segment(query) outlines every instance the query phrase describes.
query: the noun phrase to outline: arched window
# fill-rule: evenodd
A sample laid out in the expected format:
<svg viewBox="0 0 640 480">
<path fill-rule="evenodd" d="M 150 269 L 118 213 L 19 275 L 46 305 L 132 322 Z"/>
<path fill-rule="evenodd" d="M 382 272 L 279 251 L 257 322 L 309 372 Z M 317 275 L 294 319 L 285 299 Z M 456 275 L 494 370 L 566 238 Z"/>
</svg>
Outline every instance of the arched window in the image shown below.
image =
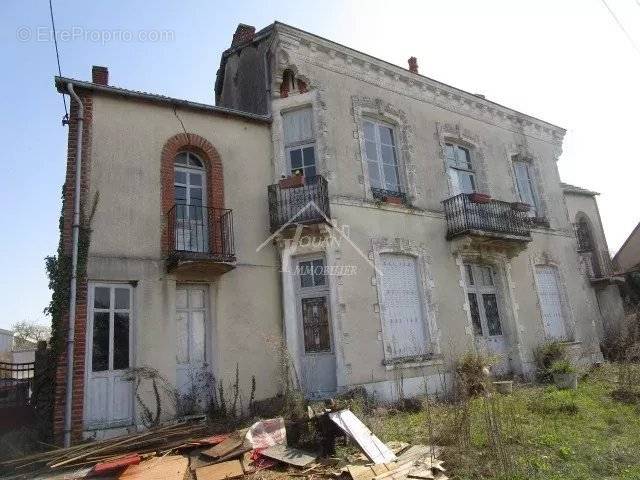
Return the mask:
<svg viewBox="0 0 640 480">
<path fill-rule="evenodd" d="M 584 216 L 580 216 L 574 225 L 577 242 L 577 250 L 584 263 L 587 275 L 592 278 L 600 277 L 602 272 L 598 258 L 596 245 L 592 234 L 592 230 L 588 219 Z"/>
<path fill-rule="evenodd" d="M 176 215 L 176 249 L 183 250 L 205 252 L 208 245 L 207 227 L 208 215 L 206 201 L 206 177 L 203 163 L 199 157 L 191 152 L 185 151 L 177 154 L 174 161 L 174 187 Z"/>
</svg>

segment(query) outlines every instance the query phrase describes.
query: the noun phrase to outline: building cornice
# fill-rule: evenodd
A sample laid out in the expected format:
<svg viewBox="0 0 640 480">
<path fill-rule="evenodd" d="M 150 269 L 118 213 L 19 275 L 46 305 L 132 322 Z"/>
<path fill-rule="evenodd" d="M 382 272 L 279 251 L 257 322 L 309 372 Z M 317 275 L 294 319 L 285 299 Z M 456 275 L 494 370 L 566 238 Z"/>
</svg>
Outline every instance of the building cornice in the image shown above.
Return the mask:
<svg viewBox="0 0 640 480">
<path fill-rule="evenodd" d="M 370 82 L 409 97 L 432 104 L 481 121 L 561 146 L 566 130 L 560 127 L 478 96 L 427 77 L 316 35 L 276 21 L 273 28 L 278 37 L 281 48 L 303 55 L 302 48 L 308 51 L 303 53 L 307 61 L 319 67 Z"/>
</svg>

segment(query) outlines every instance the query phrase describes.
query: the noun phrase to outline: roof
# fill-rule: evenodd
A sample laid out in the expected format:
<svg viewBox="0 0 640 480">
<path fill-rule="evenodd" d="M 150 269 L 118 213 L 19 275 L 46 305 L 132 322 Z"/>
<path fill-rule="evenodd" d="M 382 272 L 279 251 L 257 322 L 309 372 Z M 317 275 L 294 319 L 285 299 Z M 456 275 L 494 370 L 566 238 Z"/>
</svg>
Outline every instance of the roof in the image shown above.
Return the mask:
<svg viewBox="0 0 640 480">
<path fill-rule="evenodd" d="M 271 121 L 270 117 L 223 107 L 193 102 L 188 100 L 175 98 L 162 95 L 110 86 L 103 85 L 71 78 L 56 76 L 54 82 L 57 89 L 60 93 L 67 93 L 67 84 L 70 83 L 76 88 L 132 99 L 145 101 L 207 112 L 221 115 L 238 117 L 248 120 L 267 123 Z"/>
<path fill-rule="evenodd" d="M 613 262 L 616 262 L 618 256 L 626 247 L 631 240 L 636 234 L 640 232 L 640 222 L 639 222 L 628 236 L 622 245 L 613 257 Z"/>
<path fill-rule="evenodd" d="M 552 128 L 560 131 L 563 136 L 566 132 L 566 129 L 533 116 L 523 113 L 490 100 L 478 95 L 447 84 L 421 74 L 412 72 L 405 68 L 399 66 L 387 61 L 352 48 L 318 35 L 276 20 L 256 33 L 253 39 L 243 44 L 225 50 L 221 56 L 221 60 L 219 73 L 221 73 L 216 80 L 216 93 L 222 85 L 222 77 L 224 74 L 224 66 L 227 57 L 233 53 L 241 50 L 247 46 L 261 41 L 270 36 L 279 27 L 292 30 L 350 51 L 356 54 L 364 56 L 371 60 L 381 62 L 403 74 L 425 80 L 438 86 L 450 89 L 460 93 L 473 96 L 475 101 L 483 102 L 487 104 L 507 110 L 519 116 L 534 120 L 545 124 Z"/>
<path fill-rule="evenodd" d="M 13 331 L 0 328 L 0 334 L 6 335 L 10 335 L 13 336 Z"/>
<path fill-rule="evenodd" d="M 600 194 L 597 192 L 573 185 L 567 183 L 561 182 L 561 187 L 565 193 L 572 193 L 582 195 L 591 196 L 595 196 Z"/>
</svg>

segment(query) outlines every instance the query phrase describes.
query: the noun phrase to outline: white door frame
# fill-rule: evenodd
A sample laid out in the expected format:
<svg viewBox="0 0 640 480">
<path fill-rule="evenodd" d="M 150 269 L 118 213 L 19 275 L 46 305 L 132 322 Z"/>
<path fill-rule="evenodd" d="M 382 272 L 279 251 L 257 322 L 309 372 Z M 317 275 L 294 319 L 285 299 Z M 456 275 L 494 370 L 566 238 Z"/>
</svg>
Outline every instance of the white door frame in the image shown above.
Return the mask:
<svg viewBox="0 0 640 480">
<path fill-rule="evenodd" d="M 131 384 L 130 407 L 131 414 L 128 419 L 119 421 L 111 421 L 108 417 L 106 422 L 90 423 L 89 412 L 89 398 L 92 378 L 105 378 L 112 383 L 117 375 L 113 372 L 127 371 L 109 369 L 93 374 L 92 370 L 94 306 L 95 294 L 95 288 L 103 287 L 110 289 L 109 330 L 109 340 L 108 367 L 113 367 L 113 344 L 114 304 L 115 288 L 127 288 L 130 293 L 129 299 L 130 303 L 128 311 L 129 317 L 129 360 L 128 369 L 134 368 L 135 364 L 136 299 L 134 286 L 129 282 L 103 282 L 89 281 L 87 288 L 87 313 L 85 329 L 84 395 L 83 402 L 83 429 L 88 430 L 96 430 L 126 426 L 136 423 L 136 412 L 134 398 L 135 394 L 133 385 L 133 381 L 128 382 Z M 113 404 L 113 389 L 111 384 L 107 391 L 110 398 L 107 403 L 108 413 Z"/>
</svg>

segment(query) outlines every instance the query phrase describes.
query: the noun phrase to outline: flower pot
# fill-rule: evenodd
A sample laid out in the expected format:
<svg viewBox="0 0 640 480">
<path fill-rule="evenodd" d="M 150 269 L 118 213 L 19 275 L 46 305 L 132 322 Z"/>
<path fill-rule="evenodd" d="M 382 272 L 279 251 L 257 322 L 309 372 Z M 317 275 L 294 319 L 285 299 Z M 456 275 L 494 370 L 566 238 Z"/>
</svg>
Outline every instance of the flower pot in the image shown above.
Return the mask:
<svg viewBox="0 0 640 480">
<path fill-rule="evenodd" d="M 301 175 L 285 177 L 279 181 L 279 187 L 282 189 L 297 188 L 303 186 L 305 183 L 305 177 Z"/>
<path fill-rule="evenodd" d="M 512 203 L 511 204 L 511 208 L 513 211 L 527 213 L 530 209 L 530 205 L 526 203 L 522 202 L 514 202 Z"/>
<path fill-rule="evenodd" d="M 554 373 L 553 376 L 554 384 L 560 389 L 577 389 L 577 384 L 578 376 L 577 372 L 572 372 L 570 373 Z"/>
<path fill-rule="evenodd" d="M 487 194 L 477 193 L 470 193 L 468 197 L 471 202 L 473 203 L 482 204 L 486 204 L 490 202 L 491 200 L 491 196 Z"/>
<path fill-rule="evenodd" d="M 384 199 L 385 202 L 390 204 L 401 205 L 403 204 L 403 200 L 402 197 L 394 196 L 385 196 Z"/>
<path fill-rule="evenodd" d="M 506 394 L 511 394 L 513 390 L 513 382 L 512 380 L 509 380 L 505 381 L 494 381 L 493 384 L 495 386 L 496 390 L 498 393 L 508 395 Z"/>
</svg>

